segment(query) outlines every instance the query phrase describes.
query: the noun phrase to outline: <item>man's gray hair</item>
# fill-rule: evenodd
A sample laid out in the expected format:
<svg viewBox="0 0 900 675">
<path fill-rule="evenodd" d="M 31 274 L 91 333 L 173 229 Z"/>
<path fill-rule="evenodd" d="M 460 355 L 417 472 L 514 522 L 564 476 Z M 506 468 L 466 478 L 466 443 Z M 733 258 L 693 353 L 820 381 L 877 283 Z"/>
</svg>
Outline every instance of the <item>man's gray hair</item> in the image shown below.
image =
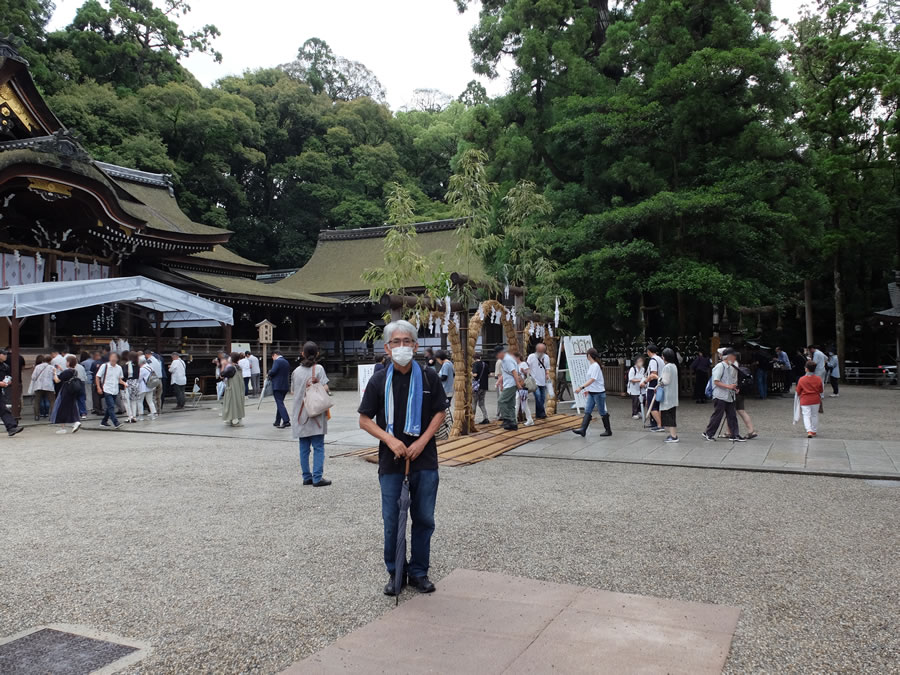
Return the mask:
<svg viewBox="0 0 900 675">
<path fill-rule="evenodd" d="M 391 340 L 395 332 L 407 333 L 414 341 L 417 341 L 418 331 L 414 325 L 405 320 L 397 320 L 391 322 L 385 326 L 383 334 L 383 339 L 385 343 L 389 343 Z"/>
</svg>

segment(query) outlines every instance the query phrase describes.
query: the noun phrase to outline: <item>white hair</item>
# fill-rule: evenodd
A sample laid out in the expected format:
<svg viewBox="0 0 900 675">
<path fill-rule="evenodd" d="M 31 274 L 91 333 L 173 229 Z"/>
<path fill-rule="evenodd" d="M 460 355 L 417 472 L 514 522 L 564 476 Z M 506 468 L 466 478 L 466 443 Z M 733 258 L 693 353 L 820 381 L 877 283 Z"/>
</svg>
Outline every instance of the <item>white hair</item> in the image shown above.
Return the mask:
<svg viewBox="0 0 900 675">
<path fill-rule="evenodd" d="M 417 341 L 418 331 L 414 325 L 405 320 L 397 320 L 391 322 L 385 326 L 383 334 L 383 339 L 385 343 L 389 343 L 391 340 L 395 332 L 407 333 L 414 341 Z"/>
<path fill-rule="evenodd" d="M 146 357 L 144 356 L 140 356 L 138 360 L 139 365 L 142 365 L 146 363 L 147 361 Z"/>
</svg>

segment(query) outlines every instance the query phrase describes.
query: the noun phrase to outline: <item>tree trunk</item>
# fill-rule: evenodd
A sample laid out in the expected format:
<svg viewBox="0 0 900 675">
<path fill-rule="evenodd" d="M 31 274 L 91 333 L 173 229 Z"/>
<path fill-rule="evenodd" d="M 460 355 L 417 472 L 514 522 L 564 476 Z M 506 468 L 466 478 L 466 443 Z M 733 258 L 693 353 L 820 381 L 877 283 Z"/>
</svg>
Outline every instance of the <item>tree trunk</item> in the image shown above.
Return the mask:
<svg viewBox="0 0 900 675">
<path fill-rule="evenodd" d="M 836 252 L 833 257 L 834 296 L 835 310 L 835 346 L 841 368 L 843 369 L 845 354 L 845 322 L 843 302 L 843 298 L 840 254 Z"/>
<path fill-rule="evenodd" d="M 686 311 L 684 295 L 680 290 L 676 292 L 677 297 L 676 298 L 677 302 L 678 322 L 679 337 L 683 337 L 687 334 L 686 321 Z"/>
<path fill-rule="evenodd" d="M 805 315 L 806 337 L 806 346 L 812 345 L 814 336 L 813 331 L 812 289 L 812 281 L 808 279 L 804 281 L 804 301 Z"/>
</svg>

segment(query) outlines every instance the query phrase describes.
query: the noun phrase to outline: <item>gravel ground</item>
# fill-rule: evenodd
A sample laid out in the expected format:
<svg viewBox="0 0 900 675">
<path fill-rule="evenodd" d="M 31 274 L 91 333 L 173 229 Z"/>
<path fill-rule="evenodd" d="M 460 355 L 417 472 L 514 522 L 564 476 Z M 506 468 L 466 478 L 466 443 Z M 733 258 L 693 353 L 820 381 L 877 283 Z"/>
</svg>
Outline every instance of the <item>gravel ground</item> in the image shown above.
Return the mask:
<svg viewBox="0 0 900 675">
<path fill-rule="evenodd" d="M 151 643 L 155 651 L 128 673 L 275 672 L 389 610 L 394 602 L 384 597 L 378 484 L 374 466 L 353 458 L 327 460 L 325 474 L 336 482 L 327 490 L 300 486 L 294 445 L 250 443 L 230 439 L 192 438 L 189 449 L 169 436 L 85 433 L 59 438 L 46 429 L 32 429 L 27 442 L 0 442 L 0 580 L 0 637 L 50 622 L 81 624 Z M 454 568 L 465 567 L 633 593 L 734 605 L 743 609 L 726 671 L 900 673 L 900 538 L 900 488 L 872 486 L 860 480 L 503 457 L 470 467 L 442 470 L 431 576 L 437 582 Z"/>
</svg>

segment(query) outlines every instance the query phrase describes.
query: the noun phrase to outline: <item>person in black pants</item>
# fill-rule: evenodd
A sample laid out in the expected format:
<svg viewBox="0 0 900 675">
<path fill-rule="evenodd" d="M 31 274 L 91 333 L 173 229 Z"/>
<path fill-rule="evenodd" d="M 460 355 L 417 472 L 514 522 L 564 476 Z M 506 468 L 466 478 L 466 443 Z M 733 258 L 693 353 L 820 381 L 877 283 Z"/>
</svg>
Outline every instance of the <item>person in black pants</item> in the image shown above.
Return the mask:
<svg viewBox="0 0 900 675">
<path fill-rule="evenodd" d="M 710 369 L 711 365 L 709 357 L 706 356 L 703 351 L 698 351 L 695 358 L 690 365 L 690 369 L 694 374 L 694 397 L 695 403 L 700 404 L 706 403 L 706 395 L 705 393 L 709 377 Z"/>
<path fill-rule="evenodd" d="M 12 386 L 12 381 L 10 367 L 7 362 L 8 354 L 7 350 L 0 350 L 0 417 L 6 429 L 9 436 L 14 436 L 25 429 L 18 425 L 14 417 L 8 409 L 8 405 L 7 390 Z"/>
<path fill-rule="evenodd" d="M 714 410 L 707 427 L 702 436 L 706 441 L 714 441 L 723 416 L 725 416 L 727 423 L 732 435 L 729 439 L 735 442 L 742 442 L 747 440 L 737 435 L 738 425 L 735 404 L 735 399 L 739 389 L 739 372 L 736 366 L 736 353 L 729 348 L 723 351 L 723 360 L 712 370 L 712 377 L 714 385 L 713 394 Z"/>
</svg>

